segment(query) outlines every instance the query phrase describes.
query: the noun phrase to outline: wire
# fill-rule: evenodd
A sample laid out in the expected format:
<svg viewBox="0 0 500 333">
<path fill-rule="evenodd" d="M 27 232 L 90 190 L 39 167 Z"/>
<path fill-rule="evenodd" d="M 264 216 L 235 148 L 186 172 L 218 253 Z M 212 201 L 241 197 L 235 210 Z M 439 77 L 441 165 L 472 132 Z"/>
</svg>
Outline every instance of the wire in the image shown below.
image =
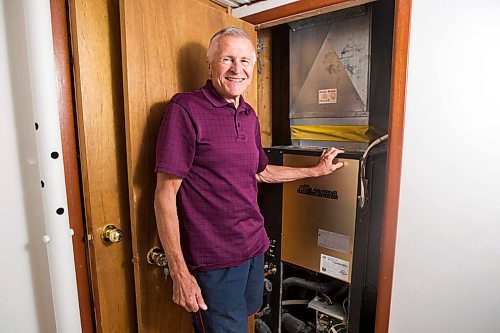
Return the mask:
<svg viewBox="0 0 500 333">
<path fill-rule="evenodd" d="M 339 323 L 332 326 L 330 328 L 328 331 L 328 333 L 338 333 L 342 330 L 347 330 L 347 326 L 346 324 L 342 322 L 343 323 Z M 338 330 L 337 329 L 336 327 L 340 327 Z M 339 326 L 343 326 L 341 327 Z"/>
<path fill-rule="evenodd" d="M 319 293 L 320 297 L 322 297 L 328 305 L 332 305 L 333 303 L 330 297 L 324 293 L 322 292 Z"/>
<path fill-rule="evenodd" d="M 328 333 L 338 333 L 343 330 L 347 331 L 347 323 L 344 321 L 341 322 L 334 325 L 329 328 Z M 348 298 L 345 298 L 342 304 L 342 305 L 344 312 L 345 317 L 347 317 L 346 303 L 348 300 Z M 338 330 L 337 327 L 340 327 Z"/>
<path fill-rule="evenodd" d="M 361 182 L 360 195 L 360 200 L 359 204 L 361 208 L 364 208 L 366 201 L 367 185 L 367 181 L 365 177 L 366 165 L 366 158 L 368 155 L 370 149 L 371 149 L 378 144 L 388 139 L 388 134 L 386 134 L 382 136 L 373 141 L 368 147 L 364 153 L 361 159 L 360 184 Z"/>
</svg>

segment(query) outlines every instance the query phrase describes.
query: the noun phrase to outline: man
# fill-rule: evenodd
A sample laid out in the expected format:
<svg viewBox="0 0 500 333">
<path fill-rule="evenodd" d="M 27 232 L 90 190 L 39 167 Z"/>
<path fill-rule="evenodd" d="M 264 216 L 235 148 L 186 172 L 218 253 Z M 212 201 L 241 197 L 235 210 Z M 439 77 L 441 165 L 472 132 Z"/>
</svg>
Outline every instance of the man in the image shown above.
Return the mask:
<svg viewBox="0 0 500 333">
<path fill-rule="evenodd" d="M 173 284 L 173 301 L 193 314 L 193 324 L 196 332 L 246 332 L 248 316 L 259 310 L 262 301 L 263 281 L 263 255 L 269 244 L 257 203 L 257 182 L 282 182 L 328 174 L 341 167 L 342 163 L 334 163 L 333 159 L 342 151 L 332 148 L 324 151 L 318 164 L 311 168 L 295 168 L 268 165 L 267 157 L 261 146 L 259 125 L 254 110 L 244 101 L 242 94 L 251 82 L 256 56 L 253 44 L 246 33 L 236 28 L 224 28 L 212 37 L 207 53 L 209 79 L 204 87 L 198 90 L 173 96 L 163 117 L 157 148 L 157 184 L 155 198 L 155 209 L 159 234 L 168 262 Z"/>
</svg>

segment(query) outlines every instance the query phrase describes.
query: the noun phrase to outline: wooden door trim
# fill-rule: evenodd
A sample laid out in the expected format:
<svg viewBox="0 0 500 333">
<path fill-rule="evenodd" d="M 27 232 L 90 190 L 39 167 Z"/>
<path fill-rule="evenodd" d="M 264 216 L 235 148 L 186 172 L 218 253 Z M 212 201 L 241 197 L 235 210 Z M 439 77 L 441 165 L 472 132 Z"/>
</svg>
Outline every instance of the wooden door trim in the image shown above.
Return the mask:
<svg viewBox="0 0 500 333">
<path fill-rule="evenodd" d="M 298 19 L 308 12 L 312 12 L 318 10 L 324 10 L 325 8 L 332 7 L 330 11 L 356 6 L 364 3 L 376 1 L 377 0 L 299 0 L 301 1 L 294 2 L 240 18 L 255 25 L 260 29 L 279 24 L 286 23 L 283 19 L 290 19 L 286 22 Z M 315 12 L 308 16 L 316 15 L 320 13 Z M 275 24 L 271 24 L 271 22 L 276 22 Z"/>
<path fill-rule="evenodd" d="M 50 0 L 55 66 L 56 64 L 56 74 L 58 97 L 58 103 L 62 145 L 68 211 L 70 227 L 74 230 L 73 247 L 79 304 L 81 323 L 83 333 L 94 333 L 92 306 L 86 250 L 86 229 L 84 224 L 81 201 L 81 193 L 77 153 L 75 125 L 72 92 L 72 81 L 70 55 L 68 42 L 69 38 L 67 22 L 68 18 L 65 0 Z"/>
<path fill-rule="evenodd" d="M 386 174 L 387 175 L 386 186 L 384 223 L 381 244 L 381 256 L 380 260 L 375 332 L 381 333 L 388 332 L 391 302 L 396 239 L 400 190 L 403 138 L 404 134 L 404 127 L 406 92 L 407 72 L 410 24 L 412 0 L 395 0 L 395 15 L 394 20 L 392 76 L 389 127 L 388 158 Z"/>
<path fill-rule="evenodd" d="M 350 8 L 378 1 L 379 0 L 344 0 L 334 4 L 300 13 L 269 21 L 256 25 L 256 30 L 259 30 L 287 23 L 294 21 L 301 20 L 312 17 L 332 12 Z"/>
</svg>

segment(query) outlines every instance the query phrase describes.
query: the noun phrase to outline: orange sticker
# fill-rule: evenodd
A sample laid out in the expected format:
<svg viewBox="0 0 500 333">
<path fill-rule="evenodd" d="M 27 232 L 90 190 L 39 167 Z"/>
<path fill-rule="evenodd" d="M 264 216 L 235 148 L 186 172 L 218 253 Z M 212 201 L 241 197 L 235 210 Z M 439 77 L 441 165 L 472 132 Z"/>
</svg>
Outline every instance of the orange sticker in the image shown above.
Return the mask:
<svg viewBox="0 0 500 333">
<path fill-rule="evenodd" d="M 337 88 L 333 88 L 331 89 L 322 89 L 318 90 L 318 104 L 330 104 L 337 103 Z"/>
</svg>

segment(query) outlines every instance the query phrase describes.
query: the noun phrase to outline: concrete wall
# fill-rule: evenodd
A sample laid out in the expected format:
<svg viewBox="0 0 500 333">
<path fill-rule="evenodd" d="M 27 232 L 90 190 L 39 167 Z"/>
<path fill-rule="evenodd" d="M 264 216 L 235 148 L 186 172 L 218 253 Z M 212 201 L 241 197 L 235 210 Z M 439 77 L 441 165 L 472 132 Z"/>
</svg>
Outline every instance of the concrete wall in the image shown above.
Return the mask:
<svg viewBox="0 0 500 333">
<path fill-rule="evenodd" d="M 500 149 L 499 145 L 500 107 L 500 2 L 496 0 L 461 1 L 453 0 L 414 0 L 412 17 L 401 191 L 390 329 L 393 333 L 468 332 L 500 332 Z"/>
</svg>

